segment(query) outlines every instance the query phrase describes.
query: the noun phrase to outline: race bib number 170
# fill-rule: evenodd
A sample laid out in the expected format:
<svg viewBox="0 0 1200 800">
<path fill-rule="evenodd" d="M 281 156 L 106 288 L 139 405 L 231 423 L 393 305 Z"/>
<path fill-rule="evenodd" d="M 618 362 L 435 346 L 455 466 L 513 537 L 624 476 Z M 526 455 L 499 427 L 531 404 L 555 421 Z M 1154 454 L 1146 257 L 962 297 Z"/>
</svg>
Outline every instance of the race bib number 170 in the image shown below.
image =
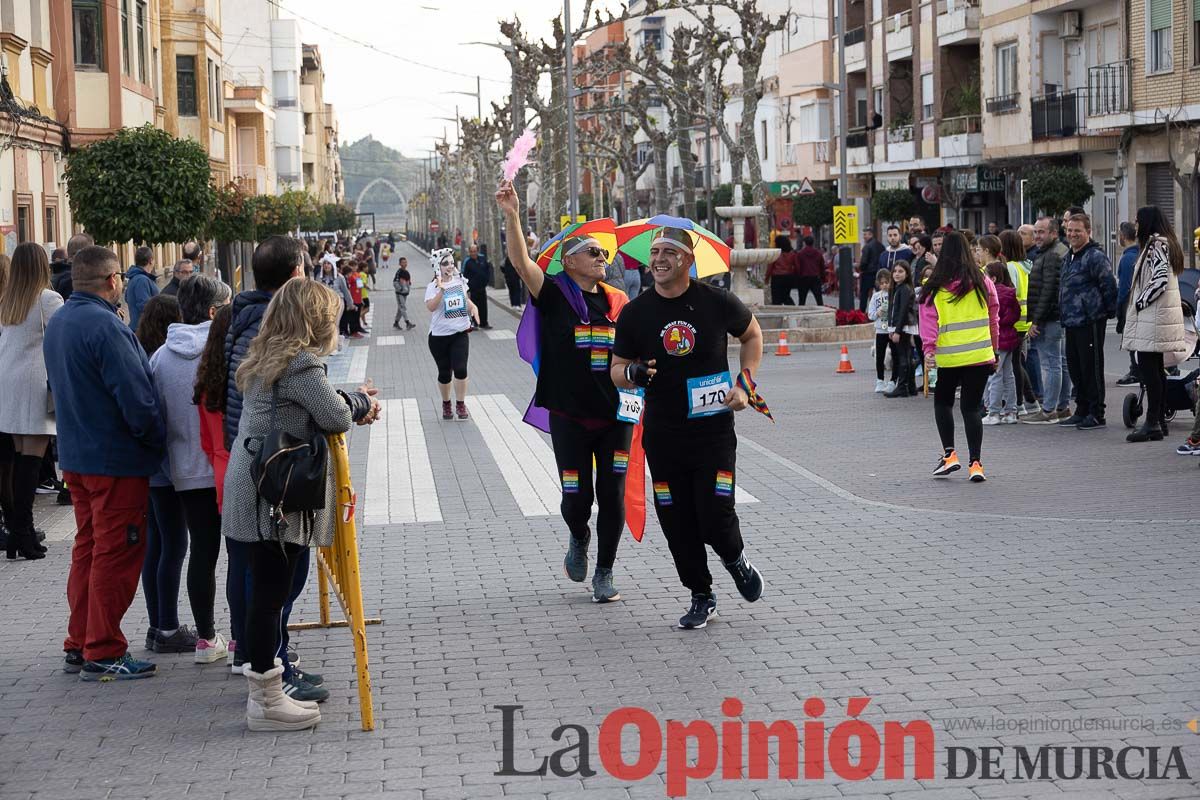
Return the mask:
<svg viewBox="0 0 1200 800">
<path fill-rule="evenodd" d="M 729 412 L 729 408 L 723 404 L 732 387 L 732 381 L 729 371 L 717 374 L 698 378 L 687 379 L 688 407 L 688 418 L 699 418 Z"/>
</svg>

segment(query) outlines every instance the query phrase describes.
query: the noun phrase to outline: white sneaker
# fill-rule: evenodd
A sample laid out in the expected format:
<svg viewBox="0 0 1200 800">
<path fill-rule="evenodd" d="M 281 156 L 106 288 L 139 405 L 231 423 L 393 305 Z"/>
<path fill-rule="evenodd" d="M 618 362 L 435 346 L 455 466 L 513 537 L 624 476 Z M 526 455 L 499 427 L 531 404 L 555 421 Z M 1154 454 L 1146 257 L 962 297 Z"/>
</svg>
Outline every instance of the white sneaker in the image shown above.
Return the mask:
<svg viewBox="0 0 1200 800">
<path fill-rule="evenodd" d="M 893 392 L 896 387 L 895 381 L 888 381 L 884 387 L 884 392 Z"/>
<path fill-rule="evenodd" d="M 875 383 L 874 393 L 882 393 L 886 391 L 886 383 L 883 379 L 878 379 Z"/>
<path fill-rule="evenodd" d="M 1018 424 L 1018 414 L 1015 412 L 1010 412 L 1003 415 L 1002 420 L 1002 424 Z"/>
<path fill-rule="evenodd" d="M 218 632 L 213 639 L 206 640 L 202 638 L 198 639 L 195 649 L 194 658 L 194 663 L 207 664 L 214 663 L 227 656 L 229 649 L 223 637 Z"/>
<path fill-rule="evenodd" d="M 990 413 L 982 420 L 982 424 L 988 426 L 1001 424 L 1001 415 L 996 413 Z"/>
</svg>

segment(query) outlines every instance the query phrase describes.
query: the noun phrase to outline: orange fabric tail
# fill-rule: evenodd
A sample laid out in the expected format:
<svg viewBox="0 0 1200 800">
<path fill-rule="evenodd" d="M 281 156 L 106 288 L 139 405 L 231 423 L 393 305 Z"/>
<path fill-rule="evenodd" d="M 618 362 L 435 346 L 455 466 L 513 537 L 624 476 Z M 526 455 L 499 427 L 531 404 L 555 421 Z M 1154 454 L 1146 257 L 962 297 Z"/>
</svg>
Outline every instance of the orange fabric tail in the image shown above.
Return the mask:
<svg viewBox="0 0 1200 800">
<path fill-rule="evenodd" d="M 642 426 L 639 422 L 634 428 L 630 449 L 629 465 L 626 473 L 625 506 L 627 525 L 635 540 L 640 542 L 644 535 L 646 519 L 645 458 L 642 442 Z"/>
</svg>

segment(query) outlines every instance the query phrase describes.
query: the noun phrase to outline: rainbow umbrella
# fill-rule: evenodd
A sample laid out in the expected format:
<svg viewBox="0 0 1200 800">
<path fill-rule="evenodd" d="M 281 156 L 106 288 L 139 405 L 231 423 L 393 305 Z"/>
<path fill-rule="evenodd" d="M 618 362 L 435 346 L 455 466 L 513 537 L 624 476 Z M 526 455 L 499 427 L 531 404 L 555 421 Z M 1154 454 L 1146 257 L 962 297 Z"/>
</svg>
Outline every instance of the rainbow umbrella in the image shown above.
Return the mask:
<svg viewBox="0 0 1200 800">
<path fill-rule="evenodd" d="M 648 265 L 650 260 L 649 251 L 655 232 L 664 227 L 679 228 L 689 233 L 695 258 L 695 262 L 691 270 L 692 278 L 702 278 L 729 271 L 730 249 L 718 236 L 692 220 L 668 215 L 658 215 L 650 218 L 632 221 L 616 228 L 617 250 L 642 264 Z"/>
<path fill-rule="evenodd" d="M 572 223 L 546 242 L 536 259 L 536 263 L 548 275 L 552 276 L 563 271 L 561 245 L 566 239 L 576 236 L 589 236 L 595 239 L 609 255 L 607 260 L 610 264 L 617 252 L 617 240 L 614 221 L 610 218 L 603 218 L 580 223 Z"/>
</svg>

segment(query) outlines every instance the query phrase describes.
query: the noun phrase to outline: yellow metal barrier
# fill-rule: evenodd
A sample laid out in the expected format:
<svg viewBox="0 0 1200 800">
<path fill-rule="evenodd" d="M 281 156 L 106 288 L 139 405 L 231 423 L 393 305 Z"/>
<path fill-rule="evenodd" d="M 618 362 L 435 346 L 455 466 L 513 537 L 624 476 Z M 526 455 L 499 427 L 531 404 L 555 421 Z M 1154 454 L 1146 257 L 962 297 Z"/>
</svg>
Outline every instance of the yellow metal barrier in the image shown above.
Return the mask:
<svg viewBox="0 0 1200 800">
<path fill-rule="evenodd" d="M 357 681 L 362 729 L 368 731 L 374 728 L 373 707 L 365 625 L 382 623 L 380 618 L 365 619 L 363 608 L 355 518 L 357 497 L 351 484 L 346 438 L 342 433 L 327 437 L 333 465 L 337 497 L 335 534 L 332 546 L 317 549 L 319 611 L 321 620 L 316 623 L 298 623 L 289 625 L 289 630 L 298 630 L 335 627 L 350 627 L 352 635 L 356 659 Z M 346 620 L 331 621 L 329 596 L 331 584 Z"/>
</svg>

